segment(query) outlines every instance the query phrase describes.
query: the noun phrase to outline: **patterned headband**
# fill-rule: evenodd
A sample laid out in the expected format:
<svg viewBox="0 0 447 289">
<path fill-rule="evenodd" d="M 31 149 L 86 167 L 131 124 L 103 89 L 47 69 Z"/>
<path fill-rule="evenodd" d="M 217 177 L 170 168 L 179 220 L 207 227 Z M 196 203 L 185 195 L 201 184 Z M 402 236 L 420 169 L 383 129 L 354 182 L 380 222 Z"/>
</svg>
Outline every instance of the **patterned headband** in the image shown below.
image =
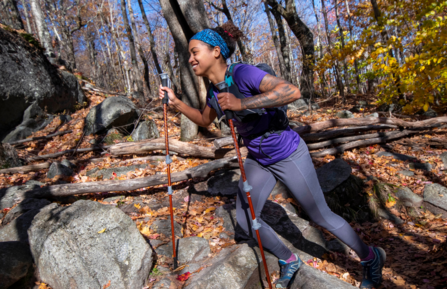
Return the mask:
<svg viewBox="0 0 447 289">
<path fill-rule="evenodd" d="M 225 59 L 229 58 L 230 54 L 230 51 L 226 43 L 222 37 L 216 32 L 214 30 L 208 29 L 204 29 L 192 37 L 191 40 L 199 40 L 208 44 L 214 47 L 219 46 L 221 50 L 221 53 L 224 58 Z"/>
</svg>

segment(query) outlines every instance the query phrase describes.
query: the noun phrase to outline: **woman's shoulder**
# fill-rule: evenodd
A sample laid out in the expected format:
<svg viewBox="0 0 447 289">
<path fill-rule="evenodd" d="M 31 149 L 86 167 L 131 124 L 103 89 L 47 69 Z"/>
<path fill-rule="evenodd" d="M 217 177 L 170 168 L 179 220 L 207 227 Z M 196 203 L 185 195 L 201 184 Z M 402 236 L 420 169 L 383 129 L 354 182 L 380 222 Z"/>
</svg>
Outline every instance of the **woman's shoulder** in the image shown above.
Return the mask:
<svg viewBox="0 0 447 289">
<path fill-rule="evenodd" d="M 267 73 L 253 65 L 242 63 L 235 65 L 233 72 L 233 77 L 235 82 L 238 86 L 242 93 L 247 92 L 252 92 L 259 93 L 259 86 L 262 80 Z"/>
</svg>

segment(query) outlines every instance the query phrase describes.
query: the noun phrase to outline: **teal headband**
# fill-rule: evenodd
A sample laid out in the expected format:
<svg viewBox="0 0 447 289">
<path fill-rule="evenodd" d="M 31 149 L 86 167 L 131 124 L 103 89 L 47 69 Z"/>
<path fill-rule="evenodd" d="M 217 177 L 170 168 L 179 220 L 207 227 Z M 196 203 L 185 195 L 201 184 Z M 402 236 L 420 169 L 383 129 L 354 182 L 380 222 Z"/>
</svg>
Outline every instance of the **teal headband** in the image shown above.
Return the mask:
<svg viewBox="0 0 447 289">
<path fill-rule="evenodd" d="M 192 37 L 191 40 L 199 40 L 208 44 L 214 47 L 219 46 L 221 50 L 221 53 L 224 58 L 225 59 L 229 58 L 230 54 L 230 51 L 226 43 L 222 37 L 216 32 L 214 30 L 208 29 L 204 29 Z"/>
</svg>

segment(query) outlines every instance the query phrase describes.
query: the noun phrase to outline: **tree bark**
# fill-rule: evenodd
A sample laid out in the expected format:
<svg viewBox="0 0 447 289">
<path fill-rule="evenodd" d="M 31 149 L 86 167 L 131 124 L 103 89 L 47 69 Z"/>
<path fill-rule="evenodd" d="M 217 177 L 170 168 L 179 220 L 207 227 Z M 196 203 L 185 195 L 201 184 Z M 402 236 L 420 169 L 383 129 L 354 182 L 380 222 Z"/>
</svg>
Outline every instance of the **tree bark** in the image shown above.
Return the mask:
<svg viewBox="0 0 447 289">
<path fill-rule="evenodd" d="M 134 80 L 137 86 L 137 98 L 142 102 L 144 101 L 143 90 L 143 84 L 139 70 L 134 39 L 127 15 L 126 0 L 120 0 L 122 13 L 123 21 L 126 31 L 126 35 L 128 39 L 129 43 L 129 48 L 131 57 L 132 69 L 132 73 L 134 76 Z"/>
<path fill-rule="evenodd" d="M 345 2 L 348 18 L 348 23 L 350 35 L 351 40 L 354 39 L 353 32 L 352 21 L 350 9 L 348 0 L 345 0 Z M 354 65 L 355 73 L 357 88 L 357 93 L 360 93 L 361 89 L 360 88 L 360 78 L 358 68 L 358 63 L 357 59 L 354 59 Z"/>
<path fill-rule="evenodd" d="M 291 77 L 291 72 L 290 53 L 288 39 L 285 28 L 284 27 L 281 15 L 275 10 L 271 11 L 275 19 L 277 25 L 279 37 L 280 48 L 285 67 L 285 73 L 283 77 L 287 82 L 293 83 L 293 81 Z"/>
<path fill-rule="evenodd" d="M 276 29 L 275 25 L 271 16 L 271 13 L 268 4 L 264 1 L 265 11 L 269 24 L 272 36 L 272 39 L 274 43 L 277 54 L 281 75 L 285 80 L 285 76 L 287 73 L 286 68 L 283 56 L 281 49 L 281 45 L 279 41 L 278 37 L 276 33 Z"/>
<path fill-rule="evenodd" d="M 311 31 L 299 17 L 297 13 L 294 0 L 285 0 L 286 7 L 281 6 L 276 0 L 266 0 L 269 5 L 272 9 L 278 11 L 287 22 L 290 28 L 299 41 L 303 57 L 303 64 L 300 87 L 302 97 L 308 99 L 312 97 L 315 93 L 313 82 L 313 66 L 315 62 L 313 35 Z"/>
<path fill-rule="evenodd" d="M 343 50 L 345 48 L 344 31 L 342 26 L 341 25 L 338 11 L 338 7 L 339 3 L 335 3 L 335 13 L 336 17 L 337 25 L 339 28 L 339 34 L 341 42 L 341 46 Z M 348 69 L 345 58 L 344 60 L 343 58 L 344 75 L 345 85 L 347 88 L 347 90 L 350 94 L 350 92 Z"/>
<path fill-rule="evenodd" d="M 26 23 L 27 31 L 29 34 L 33 34 L 33 30 L 31 28 L 30 21 L 30 17 L 29 17 L 27 4 L 25 0 L 22 0 L 22 5 L 24 10 L 25 18 Z"/>
<path fill-rule="evenodd" d="M 317 42 L 318 51 L 319 53 L 318 58 L 321 59 L 323 58 L 323 49 L 321 36 L 321 32 L 319 19 L 317 10 L 315 6 L 315 2 L 316 1 L 312 0 L 312 4 L 316 20 L 317 24 L 317 31 L 318 35 Z M 325 96 L 325 90 L 326 84 L 325 73 L 324 70 L 321 76 L 321 92 L 322 96 Z"/>
<path fill-rule="evenodd" d="M 15 29 L 20 30 L 18 29 L 23 29 L 24 31 L 24 27 L 20 13 L 17 6 L 17 0 L 3 0 L 6 12 L 7 13 L 9 12 L 11 17 L 11 21 L 10 26 Z"/>
<path fill-rule="evenodd" d="M 40 42 L 41 44 L 45 49 L 45 53 L 49 58 L 53 58 L 55 57 L 51 41 L 51 37 L 47 26 L 45 20 L 44 15 L 41 8 L 39 0 L 30 0 L 31 10 L 34 17 L 34 21 L 36 25 Z"/>
</svg>

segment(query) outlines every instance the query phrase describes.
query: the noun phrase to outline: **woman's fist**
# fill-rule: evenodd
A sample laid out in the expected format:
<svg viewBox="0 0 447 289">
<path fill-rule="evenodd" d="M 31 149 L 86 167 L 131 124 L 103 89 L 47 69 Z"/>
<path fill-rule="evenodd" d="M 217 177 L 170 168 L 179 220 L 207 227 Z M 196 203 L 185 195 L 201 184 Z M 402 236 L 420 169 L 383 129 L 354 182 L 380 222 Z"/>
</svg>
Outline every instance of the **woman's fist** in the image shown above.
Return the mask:
<svg viewBox="0 0 447 289">
<path fill-rule="evenodd" d="M 237 98 L 234 94 L 227 92 L 222 92 L 224 93 L 219 93 L 217 96 L 219 105 L 223 111 L 228 110 L 234 111 L 238 111 L 242 110 L 241 105 L 241 100 Z"/>
<path fill-rule="evenodd" d="M 165 91 L 167 92 L 169 100 L 169 105 L 174 105 L 177 100 L 178 102 L 178 100 L 173 91 L 173 90 L 167 87 L 164 87 L 160 86 L 159 91 L 159 99 L 163 99 L 165 96 Z"/>
</svg>

